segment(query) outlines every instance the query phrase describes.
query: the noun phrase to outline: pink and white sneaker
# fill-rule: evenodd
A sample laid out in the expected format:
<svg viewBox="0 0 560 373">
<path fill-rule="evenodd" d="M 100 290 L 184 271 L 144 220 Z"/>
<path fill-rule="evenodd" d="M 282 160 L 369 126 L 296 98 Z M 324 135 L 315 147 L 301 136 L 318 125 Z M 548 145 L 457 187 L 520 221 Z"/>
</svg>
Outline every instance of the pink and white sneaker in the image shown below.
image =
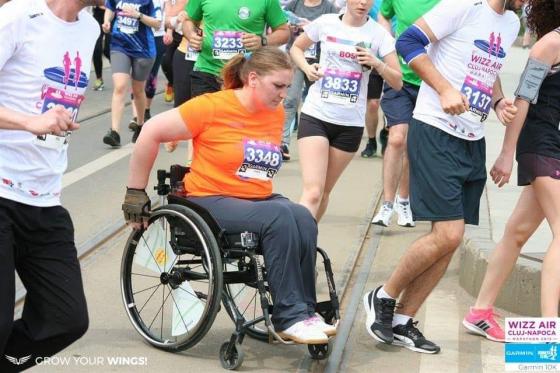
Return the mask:
<svg viewBox="0 0 560 373">
<path fill-rule="evenodd" d="M 464 327 L 470 332 L 474 334 L 483 336 L 488 339 L 497 342 L 505 342 L 505 335 L 504 331 L 494 318 L 494 316 L 500 316 L 495 313 L 493 308 L 483 309 L 475 309 L 471 307 L 468 313 L 463 320 Z"/>
</svg>

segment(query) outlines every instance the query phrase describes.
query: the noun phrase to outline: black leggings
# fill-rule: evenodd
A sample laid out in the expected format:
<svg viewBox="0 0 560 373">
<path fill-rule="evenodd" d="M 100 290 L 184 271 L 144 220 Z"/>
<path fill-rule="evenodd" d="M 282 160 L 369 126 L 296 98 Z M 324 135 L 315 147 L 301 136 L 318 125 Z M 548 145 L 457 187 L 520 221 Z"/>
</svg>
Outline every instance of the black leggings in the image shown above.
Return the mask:
<svg viewBox="0 0 560 373">
<path fill-rule="evenodd" d="M 103 54 L 109 61 L 110 59 L 110 49 L 111 33 L 105 34 L 101 32 L 96 42 L 93 54 L 93 61 L 96 77 L 98 79 L 102 79 L 102 71 L 103 65 L 102 58 Z M 101 28 L 104 20 L 104 10 L 95 6 L 93 9 L 93 16 L 97 21 Z"/>
<path fill-rule="evenodd" d="M 179 50 L 176 50 L 174 55 L 173 62 L 174 88 L 174 107 L 177 107 L 191 98 L 191 77 L 190 75 L 193 69 L 195 61 L 185 60 L 185 54 Z"/>
<path fill-rule="evenodd" d="M 171 43 L 167 47 L 162 59 L 161 68 L 168 81 L 170 86 L 173 86 L 174 77 L 173 74 L 173 57 L 177 48 L 180 44 L 183 37 L 182 35 L 174 31 L 173 34 L 173 39 Z"/>
<path fill-rule="evenodd" d="M 46 207 L 30 206 L 6 199 L 0 197 L 0 281 L 2 285 L 0 295 L 0 372 L 12 372 L 26 369 L 57 353 L 82 336 L 88 328 L 87 308 L 83 288 L 80 268 L 74 243 L 74 231 L 71 219 L 67 211 L 62 206 Z M 16 269 L 27 292 L 21 318 L 14 321 L 15 275 Z M 21 358 L 29 358 L 21 365 L 11 363 L 5 356 L 10 356 L 22 362 Z"/>
</svg>

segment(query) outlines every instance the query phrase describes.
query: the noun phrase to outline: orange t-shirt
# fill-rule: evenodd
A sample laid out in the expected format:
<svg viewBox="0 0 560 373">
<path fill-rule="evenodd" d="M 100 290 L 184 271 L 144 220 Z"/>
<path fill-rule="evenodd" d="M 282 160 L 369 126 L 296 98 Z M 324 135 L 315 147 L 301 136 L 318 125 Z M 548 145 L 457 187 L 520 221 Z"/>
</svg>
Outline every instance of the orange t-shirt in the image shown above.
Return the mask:
<svg viewBox="0 0 560 373">
<path fill-rule="evenodd" d="M 284 120 L 284 110 L 281 104 L 275 110 L 264 110 L 254 113 L 248 112 L 237 99 L 233 90 L 226 90 L 204 95 L 191 99 L 180 106 L 179 111 L 193 138 L 193 158 L 190 172 L 184 178 L 185 188 L 189 196 L 209 196 L 220 195 L 244 198 L 266 198 L 272 194 L 272 179 L 282 164 L 280 144 Z"/>
</svg>

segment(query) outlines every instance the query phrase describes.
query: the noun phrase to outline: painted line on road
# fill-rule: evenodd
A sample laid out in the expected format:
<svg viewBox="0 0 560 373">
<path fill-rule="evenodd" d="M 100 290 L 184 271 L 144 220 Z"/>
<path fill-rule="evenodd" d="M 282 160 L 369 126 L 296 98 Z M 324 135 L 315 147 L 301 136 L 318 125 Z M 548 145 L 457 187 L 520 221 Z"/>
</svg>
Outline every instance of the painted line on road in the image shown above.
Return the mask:
<svg viewBox="0 0 560 373">
<path fill-rule="evenodd" d="M 63 189 L 93 174 L 94 173 L 103 169 L 131 154 L 134 148 L 132 142 L 126 145 L 114 150 L 109 153 L 74 170 L 63 175 L 62 182 L 62 187 Z"/>
</svg>

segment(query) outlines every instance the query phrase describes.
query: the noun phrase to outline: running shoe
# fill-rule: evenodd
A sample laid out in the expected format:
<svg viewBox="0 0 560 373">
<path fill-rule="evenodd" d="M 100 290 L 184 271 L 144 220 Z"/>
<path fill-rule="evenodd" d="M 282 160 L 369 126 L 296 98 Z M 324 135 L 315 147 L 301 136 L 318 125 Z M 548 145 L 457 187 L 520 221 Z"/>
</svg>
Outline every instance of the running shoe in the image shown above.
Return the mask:
<svg viewBox="0 0 560 373">
<path fill-rule="evenodd" d="M 391 344 L 394 340 L 392 324 L 396 303 L 395 299 L 387 298 L 380 298 L 376 296 L 381 288 L 380 285 L 376 290 L 366 293 L 363 298 L 363 303 L 366 313 L 366 328 L 369 334 L 376 340 L 383 343 Z"/>
<path fill-rule="evenodd" d="M 323 332 L 316 326 L 314 321 L 310 321 L 310 319 L 305 320 L 297 322 L 285 330 L 278 333 L 279 336 L 285 340 L 289 340 L 293 341 L 297 343 L 306 344 L 328 344 L 328 336 Z"/>
<path fill-rule="evenodd" d="M 133 117 L 130 122 L 129 121 L 128 127 L 131 131 L 135 131 L 138 126 L 137 119 L 137 117 Z"/>
<path fill-rule="evenodd" d="M 386 227 L 390 225 L 391 218 L 393 213 L 393 207 L 391 203 L 389 202 L 384 202 L 381 208 L 377 214 L 372 220 L 372 224 L 380 225 Z"/>
<path fill-rule="evenodd" d="M 121 146 L 119 133 L 111 129 L 106 134 L 103 138 L 103 143 L 104 143 L 113 147 L 117 147 Z"/>
<path fill-rule="evenodd" d="M 497 342 L 505 342 L 505 335 L 504 331 L 495 319 L 494 316 L 500 316 L 495 313 L 493 308 L 483 309 L 475 309 L 471 307 L 468 313 L 462 322 L 465 328 L 470 332 L 477 335 L 483 336 L 488 339 Z"/>
<path fill-rule="evenodd" d="M 168 83 L 164 96 L 164 101 L 168 103 L 173 102 L 174 100 L 174 93 L 173 86 L 170 86 Z"/>
<path fill-rule="evenodd" d="M 380 132 L 381 153 L 383 156 L 387 147 L 388 141 L 389 132 L 387 128 L 383 128 Z"/>
<path fill-rule="evenodd" d="M 393 327 L 394 340 L 393 345 L 402 346 L 416 352 L 434 354 L 440 352 L 440 347 L 434 343 L 426 339 L 423 335 L 417 328 L 418 321 L 414 321 L 411 319 L 404 325 L 400 324 Z"/>
<path fill-rule="evenodd" d="M 134 131 L 134 133 L 132 137 L 132 143 L 136 143 L 137 140 L 141 131 L 142 127 L 143 126 L 137 126 L 137 127 Z"/>
<path fill-rule="evenodd" d="M 146 108 L 148 109 L 145 109 L 144 118 L 144 122 L 149 121 L 147 120 L 151 119 L 151 113 L 150 108 Z"/>
<path fill-rule="evenodd" d="M 413 219 L 409 200 L 401 200 L 397 195 L 396 201 L 394 205 L 398 217 L 397 224 L 404 227 L 415 227 L 415 223 Z"/>
<path fill-rule="evenodd" d="M 328 336 L 332 336 L 336 335 L 337 331 L 337 330 L 336 326 L 328 324 L 327 324 L 321 316 L 317 314 L 314 315 L 314 316 L 308 319 L 311 322 L 320 330 Z"/>
<path fill-rule="evenodd" d="M 282 144 L 281 146 L 282 160 L 285 161 L 289 161 L 291 158 L 289 151 L 289 148 L 287 144 Z"/>
<path fill-rule="evenodd" d="M 102 79 L 96 79 L 93 86 L 93 90 L 96 91 L 102 91 L 104 88 L 104 83 Z"/>
<path fill-rule="evenodd" d="M 361 153 L 361 157 L 366 158 L 371 158 L 375 156 L 377 151 L 377 142 L 375 138 L 374 139 L 370 139 L 366 145 L 366 147 Z"/>
</svg>

